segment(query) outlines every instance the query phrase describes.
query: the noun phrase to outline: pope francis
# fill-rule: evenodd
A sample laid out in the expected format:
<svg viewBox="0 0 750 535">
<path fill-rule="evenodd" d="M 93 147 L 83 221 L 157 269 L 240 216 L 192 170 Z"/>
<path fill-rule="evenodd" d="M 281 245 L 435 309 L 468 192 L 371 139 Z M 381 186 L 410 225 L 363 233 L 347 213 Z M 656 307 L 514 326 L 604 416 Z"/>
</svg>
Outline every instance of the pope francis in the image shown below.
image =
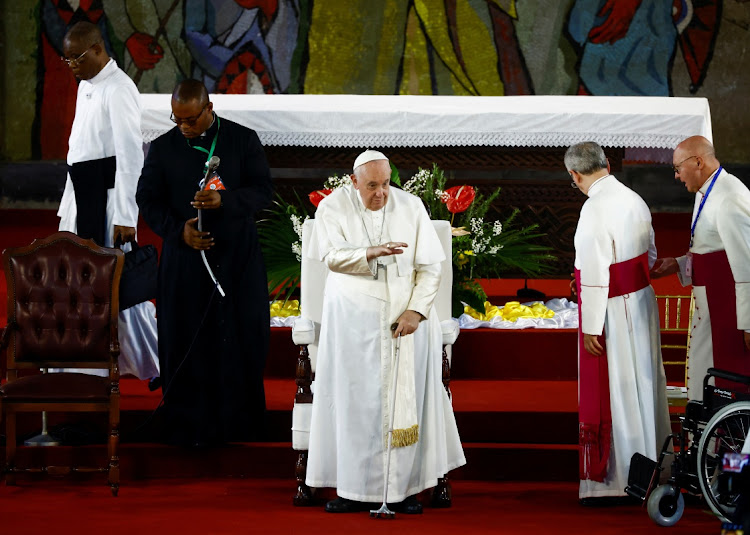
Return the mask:
<svg viewBox="0 0 750 535">
<path fill-rule="evenodd" d="M 391 169 L 387 157 L 378 151 L 367 150 L 355 160 L 351 185 L 339 188 L 319 204 L 309 254 L 326 263 L 330 270 L 325 290 L 311 424 L 307 481 L 309 487 L 335 487 L 339 497 L 325 505 L 328 512 L 366 511 L 383 497 L 390 414 L 395 411 L 391 459 L 388 474 L 388 501 L 398 513 L 422 513 L 416 494 L 437 484 L 437 480 L 465 461 L 451 405 L 441 381 L 441 328 L 433 304 L 440 281 L 440 263 L 445 259 L 442 247 L 420 198 L 390 186 Z M 394 341 L 400 336 L 396 395 L 390 400 Z"/>
</svg>

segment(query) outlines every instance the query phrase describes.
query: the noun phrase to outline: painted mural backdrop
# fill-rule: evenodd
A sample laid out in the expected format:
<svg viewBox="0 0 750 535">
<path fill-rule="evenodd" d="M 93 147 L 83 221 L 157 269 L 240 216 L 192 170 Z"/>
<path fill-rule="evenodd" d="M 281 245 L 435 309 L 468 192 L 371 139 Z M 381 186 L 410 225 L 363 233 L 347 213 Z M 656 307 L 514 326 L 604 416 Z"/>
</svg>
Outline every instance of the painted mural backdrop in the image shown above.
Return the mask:
<svg viewBox="0 0 750 535">
<path fill-rule="evenodd" d="M 63 36 L 69 27 L 82 19 L 100 25 L 109 53 L 132 78 L 142 93 L 169 93 L 177 82 L 188 77 L 201 78 L 212 93 L 326 93 L 483 95 L 564 94 L 623 95 L 681 95 L 697 93 L 713 74 L 710 68 L 718 37 L 728 23 L 747 38 L 749 20 L 740 6 L 748 0 L 154 0 L 40 0 L 36 8 L 36 50 L 14 51 L 37 61 L 36 104 L 32 117 L 20 117 L 30 128 L 31 157 L 47 159 L 64 158 L 74 111 L 76 81 L 60 58 Z M 722 16 L 726 8 L 734 18 Z M 688 83 L 675 84 L 675 76 Z"/>
</svg>

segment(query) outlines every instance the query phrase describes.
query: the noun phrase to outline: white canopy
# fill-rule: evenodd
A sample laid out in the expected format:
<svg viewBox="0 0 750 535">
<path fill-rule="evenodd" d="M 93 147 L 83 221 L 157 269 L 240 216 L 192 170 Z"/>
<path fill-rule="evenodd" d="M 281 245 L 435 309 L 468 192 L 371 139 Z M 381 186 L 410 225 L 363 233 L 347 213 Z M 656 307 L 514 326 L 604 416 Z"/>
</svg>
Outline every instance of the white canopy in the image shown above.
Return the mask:
<svg viewBox="0 0 750 535">
<path fill-rule="evenodd" d="M 214 94 L 211 99 L 218 114 L 255 130 L 266 146 L 361 147 L 505 146 L 510 147 L 564 147 L 582 141 L 593 140 L 605 147 L 652 149 L 672 149 L 682 140 L 691 135 L 701 135 L 713 140 L 708 100 L 703 98 L 648 97 L 530 96 L 499 97 L 380 95 L 234 95 Z M 150 141 L 172 128 L 169 94 L 146 94 L 141 96 L 144 108 L 142 127 L 145 141 Z"/>
</svg>

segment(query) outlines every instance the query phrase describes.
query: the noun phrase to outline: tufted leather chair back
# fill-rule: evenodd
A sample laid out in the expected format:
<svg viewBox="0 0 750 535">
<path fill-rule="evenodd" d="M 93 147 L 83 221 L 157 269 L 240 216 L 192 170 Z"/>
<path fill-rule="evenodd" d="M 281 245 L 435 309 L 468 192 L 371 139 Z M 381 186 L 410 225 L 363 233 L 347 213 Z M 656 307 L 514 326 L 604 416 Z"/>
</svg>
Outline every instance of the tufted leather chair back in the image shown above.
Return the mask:
<svg viewBox="0 0 750 535">
<path fill-rule="evenodd" d="M 7 369 L 50 367 L 66 367 L 109 368 L 119 352 L 117 329 L 119 279 L 122 271 L 123 253 L 118 249 L 101 248 L 90 240 L 84 240 L 69 232 L 59 232 L 41 240 L 35 240 L 31 245 L 3 251 L 3 259 L 8 290 L 8 334 Z"/>
</svg>

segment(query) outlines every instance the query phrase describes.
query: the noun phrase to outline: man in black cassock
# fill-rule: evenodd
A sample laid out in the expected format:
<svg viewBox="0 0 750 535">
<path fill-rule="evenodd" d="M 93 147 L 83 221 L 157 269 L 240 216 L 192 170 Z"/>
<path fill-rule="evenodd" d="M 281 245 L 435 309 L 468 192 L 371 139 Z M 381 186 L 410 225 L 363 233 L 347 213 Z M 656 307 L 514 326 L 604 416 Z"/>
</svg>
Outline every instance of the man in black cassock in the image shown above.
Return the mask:
<svg viewBox="0 0 750 535">
<path fill-rule="evenodd" d="M 152 142 L 138 186 L 136 199 L 145 222 L 163 239 L 157 303 L 160 360 L 165 396 L 165 417 L 171 442 L 191 446 L 206 446 L 254 439 L 261 431 L 265 406 L 263 374 L 270 333 L 267 279 L 255 222 L 255 214 L 270 203 L 273 189 L 270 173 L 263 149 L 256 132 L 216 115 L 204 85 L 195 79 L 179 83 L 172 95 L 172 120 L 178 125 Z M 210 182 L 219 189 L 198 190 L 212 156 L 220 158 L 218 177 Z M 203 264 L 202 251 L 225 295 L 221 295 Z M 202 218 L 202 231 L 198 227 L 198 213 Z"/>
</svg>

